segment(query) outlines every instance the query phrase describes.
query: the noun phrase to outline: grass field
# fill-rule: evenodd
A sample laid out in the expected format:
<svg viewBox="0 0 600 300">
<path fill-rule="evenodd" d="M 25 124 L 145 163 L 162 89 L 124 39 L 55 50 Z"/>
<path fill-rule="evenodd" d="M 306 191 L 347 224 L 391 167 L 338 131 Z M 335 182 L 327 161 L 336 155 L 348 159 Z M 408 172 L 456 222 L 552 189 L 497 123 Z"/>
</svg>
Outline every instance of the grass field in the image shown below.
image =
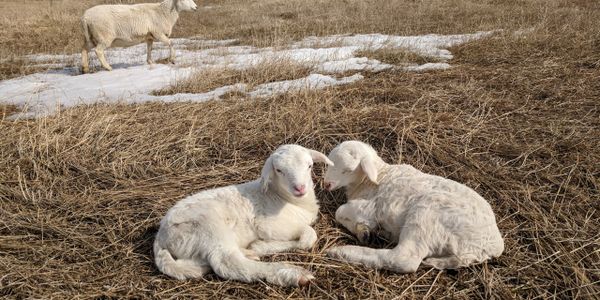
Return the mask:
<svg viewBox="0 0 600 300">
<path fill-rule="evenodd" d="M 402 35 L 463 33 L 503 29 L 492 37 L 455 47 L 451 69 L 420 73 L 393 70 L 366 74 L 363 81 L 319 91 L 307 91 L 254 100 L 233 93 L 220 102 L 128 105 L 104 104 L 66 109 L 53 116 L 12 122 L 4 118 L 19 109 L 13 106 L 0 106 L 0 225 L 0 298 L 210 298 L 366 298 L 499 299 L 522 298 L 594 299 L 600 297 L 600 21 L 600 2 L 581 0 L 538 1 L 534 0 L 425 0 L 421 1 L 353 0 L 217 0 L 198 3 L 206 7 L 181 17 L 173 36 L 215 39 L 238 39 L 241 45 L 277 46 L 309 36 L 349 33 L 381 33 Z M 264 261 L 291 261 L 312 271 L 318 279 L 307 288 L 282 288 L 261 283 L 248 284 L 223 280 L 212 274 L 197 280 L 177 281 L 160 274 L 153 264 L 152 241 L 161 217 L 177 200 L 198 190 L 256 179 L 265 159 L 279 144 L 296 143 L 328 153 L 338 142 L 356 138 L 372 144 L 388 162 L 412 164 L 423 171 L 450 178 L 471 186 L 491 203 L 507 245 L 504 255 L 489 262 L 456 271 L 440 271 L 422 267 L 415 274 L 403 275 L 351 266 L 326 258 L 323 251 L 333 245 L 358 243 L 333 220 L 335 209 L 346 200 L 341 193 L 328 193 L 320 189 L 322 168 L 316 169 L 317 192 L 321 202 L 317 244 L 312 250 L 268 256 Z M 81 42 L 78 20 L 83 11 L 94 4 L 138 1 L 0 1 L 0 80 L 37 72 L 23 56 L 35 53 L 78 53 Z M 203 73 L 160 93 L 200 91 L 241 80 L 254 84 L 305 75 L 308 70 L 280 62 L 241 72 Z M 363 54 L 390 63 L 424 60 L 409 53 L 383 50 Z"/>
</svg>

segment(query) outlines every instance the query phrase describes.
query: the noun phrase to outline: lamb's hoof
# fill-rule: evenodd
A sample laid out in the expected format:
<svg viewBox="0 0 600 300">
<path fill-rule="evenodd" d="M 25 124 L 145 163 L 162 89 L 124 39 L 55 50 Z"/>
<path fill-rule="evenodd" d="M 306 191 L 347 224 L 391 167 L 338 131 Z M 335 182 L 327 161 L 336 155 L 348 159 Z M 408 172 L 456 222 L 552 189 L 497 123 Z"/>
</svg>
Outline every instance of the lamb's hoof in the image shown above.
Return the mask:
<svg viewBox="0 0 600 300">
<path fill-rule="evenodd" d="M 154 64 L 154 61 L 153 60 L 149 60 L 148 59 L 147 64 L 152 65 Z"/>
<path fill-rule="evenodd" d="M 370 230 L 368 226 L 364 224 L 360 223 L 356 225 L 356 234 L 358 241 L 362 244 L 367 244 L 370 240 Z"/>
<path fill-rule="evenodd" d="M 326 254 L 328 257 L 340 260 L 344 260 L 344 262 L 347 258 L 346 253 L 350 250 L 346 247 L 353 247 L 351 246 L 337 246 L 339 247 L 334 247 L 330 249 L 326 250 Z"/>
<path fill-rule="evenodd" d="M 301 276 L 298 281 L 298 286 L 301 287 L 308 286 L 311 282 L 311 281 L 315 279 L 315 278 L 312 274 L 308 273 L 309 274 L 303 275 Z"/>
<path fill-rule="evenodd" d="M 260 261 L 260 257 L 258 255 L 254 250 L 248 249 L 242 249 L 242 251 L 246 258 L 257 261 Z"/>
<path fill-rule="evenodd" d="M 325 252 L 328 257 L 333 258 L 340 258 L 342 257 L 341 252 L 338 246 L 333 248 L 329 249 Z"/>
</svg>

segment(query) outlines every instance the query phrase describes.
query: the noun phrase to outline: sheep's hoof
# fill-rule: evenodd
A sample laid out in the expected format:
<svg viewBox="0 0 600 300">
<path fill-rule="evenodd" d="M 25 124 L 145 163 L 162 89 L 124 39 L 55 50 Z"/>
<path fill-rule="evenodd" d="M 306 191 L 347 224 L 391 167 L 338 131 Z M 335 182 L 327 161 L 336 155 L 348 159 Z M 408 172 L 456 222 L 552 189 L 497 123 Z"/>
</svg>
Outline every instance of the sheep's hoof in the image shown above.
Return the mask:
<svg viewBox="0 0 600 300">
<path fill-rule="evenodd" d="M 313 275 L 309 274 L 305 274 L 307 275 L 303 275 L 299 278 L 298 285 L 300 287 L 308 286 L 311 282 L 311 281 L 315 279 Z"/>
<path fill-rule="evenodd" d="M 329 257 L 333 258 L 337 258 L 339 259 L 343 257 L 342 252 L 340 247 L 333 247 L 333 248 L 326 250 L 326 255 Z"/>
<path fill-rule="evenodd" d="M 368 226 L 362 223 L 360 223 L 356 225 L 356 234 L 357 238 L 361 244 L 366 244 L 369 242 L 370 238 L 370 230 Z"/>
<path fill-rule="evenodd" d="M 254 250 L 248 249 L 242 249 L 243 254 L 247 257 L 246 258 L 257 261 L 260 261 L 260 257 L 259 256 Z"/>
</svg>

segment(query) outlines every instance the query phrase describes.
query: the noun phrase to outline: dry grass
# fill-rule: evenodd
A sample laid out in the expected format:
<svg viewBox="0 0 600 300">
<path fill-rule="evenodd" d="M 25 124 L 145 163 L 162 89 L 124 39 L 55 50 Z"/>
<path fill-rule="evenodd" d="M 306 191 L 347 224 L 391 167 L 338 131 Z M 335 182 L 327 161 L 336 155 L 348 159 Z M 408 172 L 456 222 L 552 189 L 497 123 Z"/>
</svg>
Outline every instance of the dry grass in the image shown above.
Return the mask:
<svg viewBox="0 0 600 300">
<path fill-rule="evenodd" d="M 10 298 L 170 298 L 174 297 L 265 298 L 427 298 L 496 299 L 525 298 L 591 299 L 600 297 L 600 100 L 600 11 L 596 1 L 557 1 L 545 4 L 537 1 L 345 1 L 349 8 L 333 9 L 344 1 L 264 1 L 239 6 L 239 1 L 219 1 L 223 6 L 212 10 L 191 30 L 195 16 L 183 18 L 190 35 L 227 25 L 211 33 L 215 37 L 243 37 L 258 45 L 306 35 L 347 31 L 401 33 L 470 31 L 535 25 L 533 31 L 519 36 L 508 33 L 451 49 L 455 55 L 452 69 L 426 73 L 384 72 L 370 75 L 362 82 L 318 92 L 295 93 L 267 99 L 242 101 L 232 94 L 228 100 L 194 104 L 99 105 L 69 109 L 53 117 L 30 121 L 0 122 L 0 295 Z M 214 274 L 202 279 L 179 282 L 160 274 L 153 265 L 151 244 L 161 216 L 180 198 L 201 189 L 246 181 L 257 177 L 264 159 L 277 145 L 294 142 L 327 152 L 340 141 L 357 138 L 373 144 L 387 161 L 410 163 L 424 171 L 448 177 L 470 185 L 490 201 L 495 211 L 507 245 L 503 256 L 484 264 L 455 271 L 437 271 L 422 267 L 416 274 L 402 275 L 343 264 L 323 257 L 323 250 L 334 244 L 356 243 L 331 217 L 344 198 L 340 193 L 317 192 L 322 204 L 321 216 L 316 226 L 319 236 L 318 246 L 308 252 L 274 255 L 264 260 L 294 261 L 316 273 L 316 284 L 304 289 L 282 288 L 261 283 L 247 284 L 219 279 Z M 281 16 L 273 25 L 245 13 L 260 9 L 271 19 Z M 369 21 L 369 4 L 383 6 L 378 18 Z M 337 24 L 318 18 L 330 14 L 346 21 Z M 366 10 L 350 12 L 350 8 L 364 5 Z M 18 51 L 28 52 L 26 42 Z"/>
<path fill-rule="evenodd" d="M 366 57 L 378 60 L 384 63 L 395 65 L 414 64 L 420 64 L 431 63 L 440 61 L 438 58 L 421 55 L 414 52 L 409 51 L 405 49 L 384 48 L 375 50 L 360 51 L 355 55 L 358 57 Z"/>
<path fill-rule="evenodd" d="M 272 82 L 297 79 L 310 75 L 311 68 L 292 61 L 281 60 L 277 61 L 261 62 L 248 69 L 219 69 L 203 70 L 194 74 L 187 79 L 180 81 L 169 87 L 154 92 L 153 95 L 170 95 L 180 93 L 205 93 L 220 87 L 241 83 L 246 84 L 248 89 L 251 90 L 258 85 Z"/>
</svg>

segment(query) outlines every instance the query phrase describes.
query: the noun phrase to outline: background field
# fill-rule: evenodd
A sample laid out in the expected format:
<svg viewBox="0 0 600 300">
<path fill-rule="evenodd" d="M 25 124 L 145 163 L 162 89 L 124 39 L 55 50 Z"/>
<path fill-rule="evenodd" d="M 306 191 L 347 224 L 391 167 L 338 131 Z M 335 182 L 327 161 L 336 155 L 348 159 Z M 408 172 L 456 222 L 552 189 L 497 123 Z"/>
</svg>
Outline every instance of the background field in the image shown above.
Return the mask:
<svg viewBox="0 0 600 300">
<path fill-rule="evenodd" d="M 310 91 L 251 101 L 234 94 L 222 101 L 194 104 L 99 105 L 69 109 L 51 117 L 25 121 L 0 120 L 0 296 L 11 298 L 181 297 L 278 298 L 498 298 L 599 298 L 600 290 L 600 2 L 581 0 L 536 1 L 532 0 L 425 0 L 421 1 L 343 0 L 200 1 L 204 7 L 194 14 L 184 14 L 173 35 L 215 39 L 236 38 L 244 45 L 275 46 L 308 36 L 344 33 L 383 33 L 405 35 L 432 33 L 459 33 L 504 29 L 493 37 L 453 48 L 452 69 L 423 73 L 408 73 L 395 70 L 366 75 L 365 81 L 321 91 Z M 197 280 L 177 281 L 160 274 L 153 265 L 151 244 L 161 216 L 180 198 L 201 189 L 246 181 L 258 177 L 264 158 L 281 143 L 297 143 L 326 152 L 339 142 L 355 138 L 371 143 L 388 162 L 409 163 L 420 169 L 468 184 L 491 202 L 507 247 L 504 256 L 484 264 L 455 271 L 438 271 L 423 267 L 415 274 L 403 275 L 346 265 L 324 257 L 323 250 L 335 244 L 353 244 L 357 241 L 333 222 L 333 212 L 344 200 L 342 193 L 325 193 L 317 186 L 322 208 L 317 227 L 320 239 L 312 251 L 277 255 L 263 258 L 268 261 L 293 261 L 311 270 L 318 279 L 310 287 L 299 289 L 225 281 L 212 275 Z M 28 1 L 0 1 L 0 80 L 40 71 L 31 69 L 23 55 L 35 53 L 78 53 L 81 42 L 78 20 L 83 11 L 94 4 L 137 1 Z M 279 66 L 258 68 L 254 73 L 230 75 L 241 79 L 285 77 Z M 206 74 L 181 87 L 201 90 L 222 74 Z M 384 51 L 365 55 L 392 62 L 402 61 L 409 54 Z M 0 106 L 4 117 L 16 108 Z M 292 73 L 306 71 L 291 65 Z"/>
</svg>

